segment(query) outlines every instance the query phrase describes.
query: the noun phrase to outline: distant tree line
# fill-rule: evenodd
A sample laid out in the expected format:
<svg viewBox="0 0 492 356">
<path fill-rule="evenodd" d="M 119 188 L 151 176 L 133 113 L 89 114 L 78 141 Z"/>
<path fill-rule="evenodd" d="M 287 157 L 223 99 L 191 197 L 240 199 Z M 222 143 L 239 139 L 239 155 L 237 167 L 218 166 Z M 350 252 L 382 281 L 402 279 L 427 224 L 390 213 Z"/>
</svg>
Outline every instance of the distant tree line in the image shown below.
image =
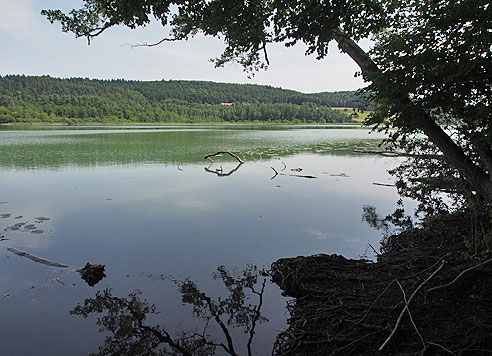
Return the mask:
<svg viewBox="0 0 492 356">
<path fill-rule="evenodd" d="M 96 80 L 76 78 L 62 79 L 40 76 L 8 75 L 0 78 L 0 123 L 33 122 L 47 123 L 122 122 L 169 123 L 204 122 L 270 122 L 333 123 L 350 121 L 350 117 L 343 112 L 332 110 L 331 107 L 354 107 L 361 106 L 361 99 L 352 91 L 309 94 L 267 86 L 244 84 L 231 84 L 195 81 L 155 81 L 151 82 L 116 80 Z M 226 102 L 233 105 L 221 105 Z"/>
</svg>

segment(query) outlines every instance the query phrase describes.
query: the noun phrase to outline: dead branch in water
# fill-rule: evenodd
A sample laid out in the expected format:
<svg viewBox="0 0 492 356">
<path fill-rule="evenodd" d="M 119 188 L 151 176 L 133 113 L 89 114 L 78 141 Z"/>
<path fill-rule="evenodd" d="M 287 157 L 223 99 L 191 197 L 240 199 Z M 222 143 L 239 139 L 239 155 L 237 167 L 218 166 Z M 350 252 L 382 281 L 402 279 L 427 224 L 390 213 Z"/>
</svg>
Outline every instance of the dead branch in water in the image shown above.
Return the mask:
<svg viewBox="0 0 492 356">
<path fill-rule="evenodd" d="M 21 257 L 25 257 L 35 262 L 54 267 L 67 268 L 71 267 L 70 266 L 50 261 L 47 260 L 30 254 L 29 253 L 20 251 L 9 247 L 7 250 Z"/>
<path fill-rule="evenodd" d="M 289 174 L 280 173 L 273 167 L 270 168 L 275 172 L 275 175 L 270 179 L 273 179 L 278 175 L 288 176 L 297 177 L 312 179 L 318 178 L 315 176 L 307 175 Z"/>
<path fill-rule="evenodd" d="M 239 162 L 241 163 L 241 164 L 245 162 L 237 155 L 229 151 L 218 151 L 218 152 L 205 155 L 204 158 L 204 159 L 208 159 L 212 161 L 211 157 L 223 154 L 227 154 L 233 157 Z"/>
<path fill-rule="evenodd" d="M 7 250 L 21 257 L 25 257 L 35 262 L 49 266 L 53 267 L 66 268 L 73 268 L 77 272 L 81 273 L 81 278 L 89 284 L 89 286 L 93 286 L 106 276 L 104 272 L 105 267 L 104 265 L 94 264 L 87 263 L 85 267 L 79 268 L 47 260 L 33 255 L 26 252 L 20 251 L 13 248 L 8 247 Z M 55 280 L 63 284 L 65 284 L 59 280 L 60 273 L 54 280 Z"/>
<path fill-rule="evenodd" d="M 445 157 L 441 154 L 415 154 L 401 151 L 397 150 L 373 149 L 365 149 L 357 148 L 352 150 L 354 153 L 369 154 L 378 154 L 383 156 L 396 157 L 412 157 L 416 158 L 435 159 L 441 160 Z"/>
<path fill-rule="evenodd" d="M 354 153 L 373 154 L 377 154 L 387 156 L 404 156 L 408 155 L 404 152 L 391 150 L 377 149 L 354 149 L 353 151 Z"/>
<path fill-rule="evenodd" d="M 271 168 L 275 173 L 275 175 L 270 178 L 273 179 L 278 175 L 280 174 L 274 169 L 276 168 L 272 167 Z"/>
<path fill-rule="evenodd" d="M 373 185 L 382 186 L 391 187 L 395 187 L 395 185 L 393 184 L 389 184 L 383 183 L 373 182 Z"/>
</svg>

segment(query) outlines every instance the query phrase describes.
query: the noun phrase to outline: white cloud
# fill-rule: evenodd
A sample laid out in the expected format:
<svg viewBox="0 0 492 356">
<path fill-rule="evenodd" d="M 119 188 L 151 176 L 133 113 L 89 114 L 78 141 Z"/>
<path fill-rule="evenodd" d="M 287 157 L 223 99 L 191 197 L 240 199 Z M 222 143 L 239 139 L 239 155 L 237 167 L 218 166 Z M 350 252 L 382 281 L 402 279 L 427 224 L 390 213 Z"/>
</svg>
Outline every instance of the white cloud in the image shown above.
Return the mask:
<svg viewBox="0 0 492 356">
<path fill-rule="evenodd" d="M 0 3 L 0 31 L 8 32 L 14 35 L 25 35 L 31 32 L 32 28 L 32 23 L 36 21 L 36 16 L 30 0 L 2 0 Z"/>
</svg>

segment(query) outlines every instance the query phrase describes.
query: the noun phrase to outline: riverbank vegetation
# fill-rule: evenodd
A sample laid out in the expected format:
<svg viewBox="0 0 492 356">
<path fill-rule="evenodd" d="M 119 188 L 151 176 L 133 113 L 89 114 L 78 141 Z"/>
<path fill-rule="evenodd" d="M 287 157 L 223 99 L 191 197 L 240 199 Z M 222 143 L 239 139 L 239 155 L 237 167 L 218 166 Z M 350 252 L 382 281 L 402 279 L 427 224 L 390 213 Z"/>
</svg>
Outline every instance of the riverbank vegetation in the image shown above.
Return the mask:
<svg viewBox="0 0 492 356">
<path fill-rule="evenodd" d="M 217 123 L 230 122 L 289 123 L 334 123 L 351 122 L 354 110 L 340 111 L 331 110 L 331 106 L 358 106 L 363 105 L 355 92 L 347 91 L 343 92 L 308 94 L 268 86 L 191 81 L 155 81 L 151 82 L 116 80 L 95 80 L 76 78 L 66 79 L 52 78 L 48 76 L 33 77 L 16 75 L 0 77 L 0 123 L 52 123 L 75 124 L 100 123 L 114 124 L 131 123 Z"/>
</svg>

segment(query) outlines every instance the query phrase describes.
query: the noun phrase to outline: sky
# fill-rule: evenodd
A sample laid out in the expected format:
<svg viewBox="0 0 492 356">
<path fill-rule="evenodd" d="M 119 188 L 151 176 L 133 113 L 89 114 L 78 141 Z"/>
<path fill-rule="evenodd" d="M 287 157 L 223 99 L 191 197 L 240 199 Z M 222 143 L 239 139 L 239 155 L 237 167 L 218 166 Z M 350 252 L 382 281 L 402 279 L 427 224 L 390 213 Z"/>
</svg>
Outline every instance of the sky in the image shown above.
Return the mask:
<svg viewBox="0 0 492 356">
<path fill-rule="evenodd" d="M 158 80 L 201 80 L 232 83 L 244 83 L 268 85 L 307 93 L 329 91 L 353 90 L 364 86 L 362 79 L 353 75 L 359 70 L 356 65 L 347 55 L 339 53 L 335 42 L 331 43 L 328 56 L 322 60 L 316 60 L 315 55 L 305 56 L 305 47 L 302 43 L 288 49 L 281 44 L 272 44 L 268 50 L 270 65 L 268 71 L 259 71 L 251 80 L 241 66 L 236 64 L 226 64 L 224 68 L 216 68 L 209 60 L 220 56 L 224 47 L 223 42 L 219 39 L 201 36 L 185 41 L 167 43 L 154 47 L 131 47 L 138 43 L 153 43 L 165 37 L 166 29 L 156 22 L 145 28 L 133 30 L 123 27 L 111 28 L 95 39 L 88 46 L 86 38 L 75 39 L 73 33 L 62 33 L 60 23 L 51 24 L 39 13 L 43 9 L 60 9 L 65 11 L 81 7 L 82 1 L 78 0 L 0 0 L 0 38 L 2 42 L 0 57 L 0 75 L 16 74 L 33 75 L 48 75 L 61 78 L 78 77 L 97 79 Z M 369 46 L 368 40 L 364 45 Z"/>
</svg>

